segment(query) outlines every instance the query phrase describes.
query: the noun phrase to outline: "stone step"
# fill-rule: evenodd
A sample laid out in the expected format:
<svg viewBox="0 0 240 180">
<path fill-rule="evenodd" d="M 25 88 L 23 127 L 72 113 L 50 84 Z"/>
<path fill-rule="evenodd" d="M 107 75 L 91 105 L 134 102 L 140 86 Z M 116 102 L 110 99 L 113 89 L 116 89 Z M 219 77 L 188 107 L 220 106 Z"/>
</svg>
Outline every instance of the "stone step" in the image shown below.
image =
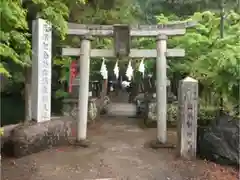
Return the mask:
<svg viewBox="0 0 240 180">
<path fill-rule="evenodd" d="M 127 103 L 110 103 L 107 107 L 107 115 L 110 116 L 117 116 L 132 117 L 136 117 L 137 113 L 137 106 L 135 104 Z"/>
<path fill-rule="evenodd" d="M 100 178 L 94 180 L 115 180 L 112 178 L 101 178 L 99 179 Z"/>
</svg>

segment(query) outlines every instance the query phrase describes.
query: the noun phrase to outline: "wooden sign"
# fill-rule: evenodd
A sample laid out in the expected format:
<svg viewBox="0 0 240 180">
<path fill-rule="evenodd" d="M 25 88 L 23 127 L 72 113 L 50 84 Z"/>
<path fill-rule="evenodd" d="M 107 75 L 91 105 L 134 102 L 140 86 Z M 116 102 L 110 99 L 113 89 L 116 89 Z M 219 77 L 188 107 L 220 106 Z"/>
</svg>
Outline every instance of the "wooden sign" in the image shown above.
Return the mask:
<svg viewBox="0 0 240 180">
<path fill-rule="evenodd" d="M 114 49 L 115 55 L 117 58 L 126 57 L 129 55 L 130 51 L 130 40 L 131 42 L 130 33 L 130 29 L 128 25 L 114 25 Z"/>
<path fill-rule="evenodd" d="M 68 92 L 71 93 L 72 91 L 73 81 L 77 76 L 78 72 L 77 67 L 78 65 L 76 60 L 75 60 L 71 62 L 69 70 L 70 74 L 69 72 L 69 79 L 68 88 Z"/>
</svg>

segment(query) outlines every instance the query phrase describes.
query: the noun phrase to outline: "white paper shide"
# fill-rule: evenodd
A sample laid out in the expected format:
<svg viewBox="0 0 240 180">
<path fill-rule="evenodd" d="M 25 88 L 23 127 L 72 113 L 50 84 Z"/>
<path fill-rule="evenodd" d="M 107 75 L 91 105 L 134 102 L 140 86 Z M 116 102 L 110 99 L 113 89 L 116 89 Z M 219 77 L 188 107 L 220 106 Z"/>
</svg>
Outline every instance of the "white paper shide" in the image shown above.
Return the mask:
<svg viewBox="0 0 240 180">
<path fill-rule="evenodd" d="M 126 71 L 126 75 L 129 81 L 131 81 L 133 76 L 133 68 L 131 62 L 131 60 L 130 60 Z"/>
<path fill-rule="evenodd" d="M 47 121 L 51 119 L 51 86 L 52 66 L 51 62 L 52 56 L 52 26 L 46 21 L 42 19 L 38 19 L 33 22 L 33 48 L 32 57 L 33 61 L 32 68 L 32 117 L 39 122 Z"/>
<path fill-rule="evenodd" d="M 105 59 L 103 58 L 101 67 L 100 72 L 103 78 L 104 79 L 108 79 L 108 73 L 107 68 L 105 63 Z"/>
<path fill-rule="evenodd" d="M 114 74 L 116 77 L 117 80 L 119 77 L 119 70 L 118 61 L 116 61 L 116 63 L 114 67 Z"/>
<path fill-rule="evenodd" d="M 145 69 L 144 58 L 143 58 L 140 63 L 138 70 L 140 72 L 141 72 L 143 77 L 144 77 Z"/>
</svg>

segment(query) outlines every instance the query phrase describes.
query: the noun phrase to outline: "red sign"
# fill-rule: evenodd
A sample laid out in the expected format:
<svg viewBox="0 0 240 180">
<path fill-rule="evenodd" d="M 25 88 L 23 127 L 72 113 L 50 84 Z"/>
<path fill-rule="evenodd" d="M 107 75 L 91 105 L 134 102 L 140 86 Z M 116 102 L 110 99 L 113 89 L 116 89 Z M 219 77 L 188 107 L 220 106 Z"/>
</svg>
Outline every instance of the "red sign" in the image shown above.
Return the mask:
<svg viewBox="0 0 240 180">
<path fill-rule="evenodd" d="M 69 93 L 73 92 L 72 91 L 72 86 L 74 78 L 76 78 L 78 72 L 77 71 L 77 61 L 75 60 L 76 61 L 72 61 L 70 67 L 69 83 Z"/>
</svg>

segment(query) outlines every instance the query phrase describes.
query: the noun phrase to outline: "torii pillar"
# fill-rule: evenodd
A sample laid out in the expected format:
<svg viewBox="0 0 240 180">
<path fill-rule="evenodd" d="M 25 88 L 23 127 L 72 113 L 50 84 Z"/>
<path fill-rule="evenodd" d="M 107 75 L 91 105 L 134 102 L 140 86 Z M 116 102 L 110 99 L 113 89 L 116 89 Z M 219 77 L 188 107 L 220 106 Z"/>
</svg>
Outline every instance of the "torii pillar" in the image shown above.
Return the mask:
<svg viewBox="0 0 240 180">
<path fill-rule="evenodd" d="M 167 64 L 166 59 L 167 45 L 166 40 L 167 42 L 167 36 L 164 34 L 160 34 L 157 38 L 157 44 L 156 51 L 157 49 L 156 68 L 156 78 L 157 82 L 156 85 L 157 105 L 157 141 L 160 143 L 165 144 L 167 140 Z"/>
<path fill-rule="evenodd" d="M 77 136 L 76 143 L 77 145 L 86 147 L 88 144 L 86 140 L 87 138 L 87 128 L 88 112 L 88 108 L 89 88 L 89 83 L 90 63 L 91 43 L 92 37 L 89 35 L 84 35 L 81 42 L 80 56 L 79 60 L 80 70 L 79 75 L 80 73 L 79 84 L 79 95 L 78 104 L 79 110 L 78 108 L 77 127 Z"/>
</svg>

